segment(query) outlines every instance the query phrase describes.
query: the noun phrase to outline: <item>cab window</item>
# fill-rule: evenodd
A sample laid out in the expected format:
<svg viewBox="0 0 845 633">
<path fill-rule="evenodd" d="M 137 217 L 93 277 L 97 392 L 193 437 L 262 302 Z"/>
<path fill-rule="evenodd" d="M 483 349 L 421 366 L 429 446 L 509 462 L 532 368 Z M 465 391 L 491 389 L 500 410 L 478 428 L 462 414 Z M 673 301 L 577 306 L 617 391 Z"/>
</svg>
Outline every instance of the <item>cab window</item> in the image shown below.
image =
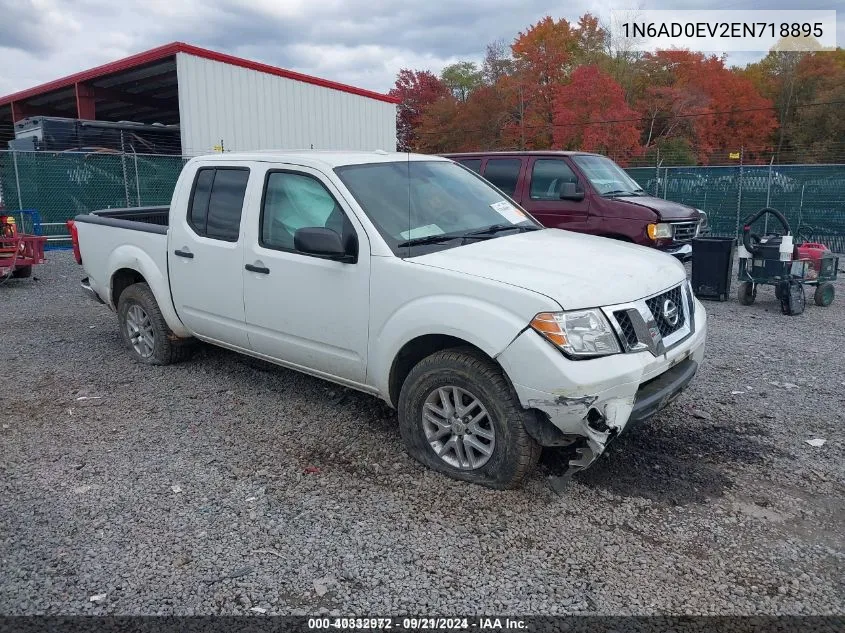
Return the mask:
<svg viewBox="0 0 845 633">
<path fill-rule="evenodd" d="M 247 168 L 228 168 L 203 168 L 198 170 L 195 180 L 190 203 L 189 224 L 195 233 L 201 236 L 224 241 L 237 242 L 239 235 L 241 218 L 249 172 Z"/>
<path fill-rule="evenodd" d="M 314 227 L 333 229 L 342 238 L 349 236 L 354 230 L 340 207 L 332 195 L 318 179 L 306 174 L 281 171 L 271 171 L 267 175 L 260 219 L 260 246 L 267 248 L 294 251 L 294 235 L 298 229 Z"/>
<path fill-rule="evenodd" d="M 520 159 L 509 159 L 489 159 L 484 170 L 484 178 L 498 188 L 507 195 L 513 197 L 515 193 L 522 162 Z"/>
<path fill-rule="evenodd" d="M 564 183 L 577 183 L 577 178 L 575 174 L 565 161 L 558 159 L 539 159 L 533 164 L 530 187 L 530 198 L 534 200 L 559 200 Z"/>
</svg>

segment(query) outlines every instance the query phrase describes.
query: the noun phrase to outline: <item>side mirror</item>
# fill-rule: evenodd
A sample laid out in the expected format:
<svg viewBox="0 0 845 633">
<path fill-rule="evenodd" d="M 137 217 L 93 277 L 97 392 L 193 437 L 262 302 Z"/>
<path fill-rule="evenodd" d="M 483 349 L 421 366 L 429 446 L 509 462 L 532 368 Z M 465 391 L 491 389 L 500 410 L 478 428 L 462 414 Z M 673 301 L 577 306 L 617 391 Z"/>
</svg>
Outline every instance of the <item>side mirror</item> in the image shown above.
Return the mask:
<svg viewBox="0 0 845 633">
<path fill-rule="evenodd" d="M 571 182 L 567 182 L 562 185 L 560 196 L 560 199 L 565 200 L 580 201 L 584 199 L 585 195 L 583 191 L 578 191 L 577 183 Z"/>
<path fill-rule="evenodd" d="M 356 252 L 349 252 L 344 246 L 340 235 L 333 230 L 322 227 L 305 227 L 297 230 L 294 235 L 294 246 L 297 251 L 320 257 L 349 263 L 353 263 L 357 260 L 357 248 L 353 248 Z"/>
</svg>

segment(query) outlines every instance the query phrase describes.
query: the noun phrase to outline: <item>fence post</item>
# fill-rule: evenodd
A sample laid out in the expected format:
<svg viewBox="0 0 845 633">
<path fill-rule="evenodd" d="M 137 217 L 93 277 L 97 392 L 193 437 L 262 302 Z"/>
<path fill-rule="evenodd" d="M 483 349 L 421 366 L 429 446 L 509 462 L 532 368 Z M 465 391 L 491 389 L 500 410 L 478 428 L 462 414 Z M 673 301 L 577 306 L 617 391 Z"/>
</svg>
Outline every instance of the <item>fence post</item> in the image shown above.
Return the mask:
<svg viewBox="0 0 845 633">
<path fill-rule="evenodd" d="M 656 149 L 655 175 L 654 195 L 657 196 L 659 195 L 660 171 L 661 164 L 660 155 L 660 150 L 659 145 Z"/>
<path fill-rule="evenodd" d="M 740 152 L 739 179 L 737 195 L 736 221 L 735 232 L 735 237 L 739 238 L 740 232 L 740 221 L 742 197 L 743 168 L 744 160 L 744 145 Z"/>
<path fill-rule="evenodd" d="M 802 183 L 798 217 L 798 226 L 793 234 L 793 235 L 798 236 L 800 231 L 803 217 L 803 202 L 804 198 L 805 184 Z"/>
<path fill-rule="evenodd" d="M 139 180 L 138 163 L 137 154 L 133 148 L 133 152 L 135 172 L 136 187 L 137 201 L 137 206 L 140 207 L 141 203 L 140 184 Z"/>
<path fill-rule="evenodd" d="M 19 206 L 19 210 L 23 210 L 22 197 L 18 166 L 16 154 L 17 154 L 17 150 L 12 150 L 13 163 L 14 167 L 17 194 Z"/>
<path fill-rule="evenodd" d="M 767 195 L 766 204 L 766 208 L 770 207 L 770 198 L 772 178 L 772 166 L 774 158 L 774 153 L 771 158 L 768 172 Z M 764 219 L 764 235 L 768 233 L 768 213 Z"/>
<path fill-rule="evenodd" d="M 124 183 L 125 203 L 125 207 L 130 207 L 129 189 L 126 162 L 126 156 L 123 130 L 120 131 L 121 153 L 121 164 Z"/>
</svg>

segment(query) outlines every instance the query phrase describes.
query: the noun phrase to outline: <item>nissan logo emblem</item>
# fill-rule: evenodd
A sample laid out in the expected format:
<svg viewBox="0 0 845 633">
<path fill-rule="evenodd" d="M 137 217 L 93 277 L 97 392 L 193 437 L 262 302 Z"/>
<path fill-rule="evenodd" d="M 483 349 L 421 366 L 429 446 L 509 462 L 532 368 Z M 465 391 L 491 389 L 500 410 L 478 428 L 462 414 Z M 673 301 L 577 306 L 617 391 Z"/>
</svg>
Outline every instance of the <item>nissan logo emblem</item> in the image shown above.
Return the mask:
<svg viewBox="0 0 845 633">
<path fill-rule="evenodd" d="M 679 310 L 677 304 L 670 299 L 666 299 L 663 304 L 662 311 L 662 317 L 666 323 L 673 327 L 677 325 L 680 317 Z"/>
</svg>

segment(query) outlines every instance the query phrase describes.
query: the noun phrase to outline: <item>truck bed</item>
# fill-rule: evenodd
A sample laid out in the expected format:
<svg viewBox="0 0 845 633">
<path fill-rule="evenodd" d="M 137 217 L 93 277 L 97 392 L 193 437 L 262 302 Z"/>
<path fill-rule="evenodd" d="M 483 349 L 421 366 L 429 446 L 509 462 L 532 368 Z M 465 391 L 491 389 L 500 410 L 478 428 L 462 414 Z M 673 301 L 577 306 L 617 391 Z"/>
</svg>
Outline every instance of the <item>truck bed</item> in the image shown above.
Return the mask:
<svg viewBox="0 0 845 633">
<path fill-rule="evenodd" d="M 128 208 L 106 209 L 95 211 L 88 214 L 83 214 L 76 217 L 75 222 L 89 223 L 152 233 L 166 234 L 169 222 L 169 206 L 159 206 L 133 207 Z"/>
<path fill-rule="evenodd" d="M 106 209 L 76 216 L 74 223 L 79 248 L 88 277 L 88 284 L 99 298 L 108 303 L 111 297 L 111 275 L 117 270 L 124 267 L 139 272 L 151 287 L 163 297 L 169 294 L 167 278 L 167 236 L 169 220 L 169 206 Z"/>
</svg>

